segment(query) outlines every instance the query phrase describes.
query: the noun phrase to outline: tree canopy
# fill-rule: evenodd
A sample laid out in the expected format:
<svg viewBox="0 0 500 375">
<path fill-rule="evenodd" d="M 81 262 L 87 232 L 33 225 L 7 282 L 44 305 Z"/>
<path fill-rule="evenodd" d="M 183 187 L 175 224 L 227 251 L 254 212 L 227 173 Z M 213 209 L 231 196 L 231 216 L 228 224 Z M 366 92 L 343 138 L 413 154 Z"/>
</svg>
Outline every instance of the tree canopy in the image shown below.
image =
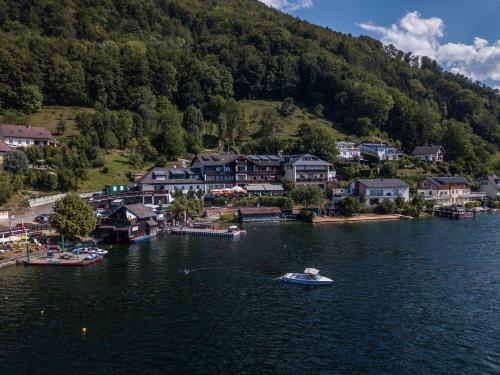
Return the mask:
<svg viewBox="0 0 500 375">
<path fill-rule="evenodd" d="M 54 206 L 53 213 L 50 218 L 51 223 L 58 233 L 70 238 L 86 236 L 94 230 L 96 225 L 96 220 L 91 207 L 75 193 L 68 193 L 65 197 L 57 201 Z"/>
</svg>

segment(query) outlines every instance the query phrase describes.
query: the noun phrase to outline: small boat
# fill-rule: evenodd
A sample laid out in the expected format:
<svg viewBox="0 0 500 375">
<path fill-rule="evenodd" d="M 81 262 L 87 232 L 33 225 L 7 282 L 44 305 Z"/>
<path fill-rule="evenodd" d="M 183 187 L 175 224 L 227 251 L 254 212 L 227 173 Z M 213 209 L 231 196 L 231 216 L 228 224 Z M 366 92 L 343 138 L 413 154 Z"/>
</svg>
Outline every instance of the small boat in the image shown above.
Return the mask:
<svg viewBox="0 0 500 375">
<path fill-rule="evenodd" d="M 312 268 L 306 268 L 302 274 L 298 273 L 288 273 L 284 275 L 280 278 L 283 282 L 288 283 L 294 284 L 309 285 L 329 285 L 333 283 L 333 280 L 329 278 L 321 276 L 318 269 Z"/>
</svg>

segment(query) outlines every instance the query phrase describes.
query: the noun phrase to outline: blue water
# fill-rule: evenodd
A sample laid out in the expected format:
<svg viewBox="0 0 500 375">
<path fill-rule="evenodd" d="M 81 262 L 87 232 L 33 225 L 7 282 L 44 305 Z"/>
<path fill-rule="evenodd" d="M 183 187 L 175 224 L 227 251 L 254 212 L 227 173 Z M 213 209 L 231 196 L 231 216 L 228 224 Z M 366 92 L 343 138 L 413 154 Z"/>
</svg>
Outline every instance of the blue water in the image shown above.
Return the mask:
<svg viewBox="0 0 500 375">
<path fill-rule="evenodd" d="M 477 374 L 500 374 L 500 215 L 485 215 L 472 220 L 433 219 L 369 224 L 312 226 L 307 224 L 262 225 L 248 226 L 248 234 L 242 239 L 158 237 L 152 241 L 130 246 L 114 246 L 105 262 L 80 269 L 11 267 L 0 270 L 0 374 L 255 374 Z M 335 280 L 334 286 L 315 288 L 283 284 L 275 278 L 284 273 L 301 271 L 306 267 L 316 267 Z M 87 335 L 81 335 L 81 327 L 87 327 Z"/>
</svg>

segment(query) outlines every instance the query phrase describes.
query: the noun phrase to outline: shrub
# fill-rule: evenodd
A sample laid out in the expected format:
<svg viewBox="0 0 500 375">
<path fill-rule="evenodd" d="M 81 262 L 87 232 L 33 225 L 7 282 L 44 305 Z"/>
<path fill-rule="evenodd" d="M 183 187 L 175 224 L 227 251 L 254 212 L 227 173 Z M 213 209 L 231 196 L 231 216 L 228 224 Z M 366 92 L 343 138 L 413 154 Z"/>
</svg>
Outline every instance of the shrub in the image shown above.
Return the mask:
<svg viewBox="0 0 500 375">
<path fill-rule="evenodd" d="M 389 199 L 385 199 L 378 207 L 377 211 L 380 213 L 385 214 L 391 214 L 395 212 L 397 208 L 396 204 L 391 200 Z"/>
</svg>

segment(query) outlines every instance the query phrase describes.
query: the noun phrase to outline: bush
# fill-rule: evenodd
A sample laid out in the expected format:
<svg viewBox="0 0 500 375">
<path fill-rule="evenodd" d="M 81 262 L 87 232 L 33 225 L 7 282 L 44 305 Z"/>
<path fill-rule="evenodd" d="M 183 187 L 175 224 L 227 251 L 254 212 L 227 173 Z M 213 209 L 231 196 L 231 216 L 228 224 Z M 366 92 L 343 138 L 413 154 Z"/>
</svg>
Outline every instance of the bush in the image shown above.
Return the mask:
<svg viewBox="0 0 500 375">
<path fill-rule="evenodd" d="M 386 214 L 391 214 L 395 212 L 397 208 L 396 204 L 391 200 L 390 199 L 386 199 L 378 206 L 377 210 L 379 213 Z"/>
<path fill-rule="evenodd" d="M 358 213 L 361 211 L 361 206 L 359 201 L 354 197 L 352 197 L 348 196 L 338 202 L 337 201 L 337 206 L 340 210 L 342 214 L 347 214 L 347 215 L 351 214 Z"/>
</svg>

